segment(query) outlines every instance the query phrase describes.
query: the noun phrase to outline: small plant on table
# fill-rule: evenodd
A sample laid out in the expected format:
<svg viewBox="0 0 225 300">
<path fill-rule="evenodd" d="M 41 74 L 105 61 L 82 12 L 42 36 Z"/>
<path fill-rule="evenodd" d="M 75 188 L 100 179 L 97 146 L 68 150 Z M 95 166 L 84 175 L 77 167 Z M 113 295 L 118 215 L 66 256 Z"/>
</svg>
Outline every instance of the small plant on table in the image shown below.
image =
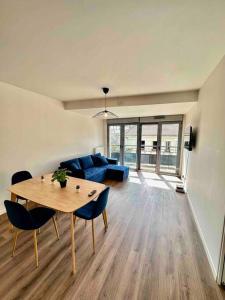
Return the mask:
<svg viewBox="0 0 225 300">
<path fill-rule="evenodd" d="M 59 182 L 61 187 L 62 188 L 66 187 L 69 172 L 70 173 L 72 172 L 66 169 L 59 169 L 55 171 L 52 176 L 52 182 L 56 181 L 55 180 Z"/>
</svg>

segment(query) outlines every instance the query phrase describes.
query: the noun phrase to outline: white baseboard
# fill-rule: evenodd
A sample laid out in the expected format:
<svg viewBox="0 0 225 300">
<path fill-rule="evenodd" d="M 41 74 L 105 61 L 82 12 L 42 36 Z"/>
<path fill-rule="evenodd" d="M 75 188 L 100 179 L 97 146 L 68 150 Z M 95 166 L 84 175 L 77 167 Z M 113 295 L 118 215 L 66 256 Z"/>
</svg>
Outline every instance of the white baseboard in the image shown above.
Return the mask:
<svg viewBox="0 0 225 300">
<path fill-rule="evenodd" d="M 191 209 L 192 214 L 197 228 L 199 234 L 203 244 L 203 246 L 205 250 L 209 264 L 210 265 L 215 281 L 217 278 L 217 271 L 213 263 L 213 261 L 209 251 L 202 231 L 196 215 L 192 204 L 189 195 L 188 197 L 188 193 L 186 193 L 189 205 Z"/>
</svg>

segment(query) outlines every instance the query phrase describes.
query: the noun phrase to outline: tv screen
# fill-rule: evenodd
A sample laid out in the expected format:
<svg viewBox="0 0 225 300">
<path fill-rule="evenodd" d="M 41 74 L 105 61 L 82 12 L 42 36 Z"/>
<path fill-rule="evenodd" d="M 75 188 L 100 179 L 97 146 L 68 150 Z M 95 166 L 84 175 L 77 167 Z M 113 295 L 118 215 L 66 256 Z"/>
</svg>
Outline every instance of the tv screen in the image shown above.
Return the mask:
<svg viewBox="0 0 225 300">
<path fill-rule="evenodd" d="M 192 127 L 193 126 L 190 126 L 186 127 L 186 128 L 184 132 L 184 148 L 188 150 L 188 151 L 192 151 L 193 142 Z"/>
</svg>

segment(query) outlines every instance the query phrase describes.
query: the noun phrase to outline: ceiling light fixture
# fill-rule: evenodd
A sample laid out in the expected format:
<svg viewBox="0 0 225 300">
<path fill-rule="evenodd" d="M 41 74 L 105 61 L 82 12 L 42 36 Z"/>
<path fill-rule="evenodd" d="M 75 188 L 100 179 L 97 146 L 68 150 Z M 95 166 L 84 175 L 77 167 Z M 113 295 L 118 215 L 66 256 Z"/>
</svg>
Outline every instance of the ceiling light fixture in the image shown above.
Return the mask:
<svg viewBox="0 0 225 300">
<path fill-rule="evenodd" d="M 99 112 L 93 116 L 93 118 L 106 119 L 117 118 L 118 116 L 112 112 L 108 111 L 106 107 L 106 95 L 108 94 L 109 90 L 109 88 L 105 87 L 103 87 L 102 90 L 104 94 L 105 100 L 105 106 L 104 104 L 105 109 L 104 110 Z"/>
</svg>

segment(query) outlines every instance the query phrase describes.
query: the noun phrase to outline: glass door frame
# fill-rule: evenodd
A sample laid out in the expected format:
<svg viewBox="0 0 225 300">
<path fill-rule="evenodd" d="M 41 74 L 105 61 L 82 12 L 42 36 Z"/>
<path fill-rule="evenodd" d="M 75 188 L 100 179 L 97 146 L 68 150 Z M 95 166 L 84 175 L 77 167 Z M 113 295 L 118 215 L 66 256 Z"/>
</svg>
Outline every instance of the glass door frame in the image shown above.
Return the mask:
<svg viewBox="0 0 225 300">
<path fill-rule="evenodd" d="M 122 136 L 121 128 L 121 124 L 107 124 L 107 156 L 110 156 L 110 127 L 116 126 L 120 127 L 120 144 L 118 145 L 119 147 L 119 158 L 120 158 L 118 162 L 119 162 L 121 165 L 123 161 L 122 156 L 122 151 L 123 153 L 121 143 L 122 139 L 121 134 Z"/>
<path fill-rule="evenodd" d="M 161 139 L 159 122 L 150 122 L 148 123 L 140 123 L 140 143 L 141 145 L 142 135 L 142 127 L 146 125 L 156 125 L 157 127 L 157 140 L 156 157 L 156 162 L 155 171 L 158 175 L 159 171 L 159 163 L 160 157 L 159 150 L 160 152 Z M 140 149 L 138 170 L 141 170 L 141 146 L 140 144 Z"/>
<path fill-rule="evenodd" d="M 110 126 L 120 126 L 120 159 L 119 163 L 122 165 L 124 165 L 125 159 L 125 126 L 128 125 L 137 125 L 137 154 L 136 165 L 135 169 L 138 169 L 138 157 L 139 159 L 138 151 L 139 145 L 138 147 L 139 135 L 139 123 L 135 122 L 136 123 L 132 122 L 133 123 L 123 123 L 107 124 L 107 155 L 109 155 L 110 151 L 109 152 L 110 142 L 109 144 L 110 136 L 109 138 L 110 132 Z"/>
<path fill-rule="evenodd" d="M 124 166 L 125 160 L 125 145 L 126 147 L 125 140 L 125 135 L 126 137 L 125 130 L 125 126 L 128 125 L 133 125 L 137 126 L 137 131 L 136 135 L 137 133 L 136 146 L 136 162 L 135 167 L 134 169 L 138 170 L 138 150 L 139 146 L 138 145 L 139 137 L 138 132 L 139 134 L 139 123 L 126 123 L 122 124 L 122 150 L 123 154 L 122 155 L 122 161 Z"/>
<path fill-rule="evenodd" d="M 180 168 L 181 150 L 182 138 L 183 122 L 181 121 L 162 121 L 164 122 L 160 122 L 160 143 L 159 160 L 159 173 L 157 174 L 174 175 L 180 175 Z M 164 125 L 165 124 L 178 124 L 179 126 L 178 131 L 178 135 L 177 152 L 176 167 L 176 171 L 174 174 L 169 172 L 164 172 L 160 171 L 160 165 L 161 149 L 161 145 L 162 129 L 162 125 Z"/>
<path fill-rule="evenodd" d="M 156 165 L 155 172 L 158 174 L 173 175 L 177 176 L 180 175 L 180 167 L 181 149 L 182 137 L 183 121 L 168 121 L 162 120 L 164 121 L 144 122 L 128 122 L 120 123 L 118 120 L 118 123 L 111 124 L 107 124 L 107 154 L 109 155 L 110 151 L 109 150 L 110 143 L 109 142 L 109 135 L 110 129 L 109 131 L 110 126 L 120 126 L 120 164 L 124 166 L 124 156 L 125 158 L 124 148 L 125 142 L 124 144 L 125 138 L 125 125 L 137 125 L 137 151 L 136 168 L 137 170 L 141 170 L 141 148 L 142 130 L 142 126 L 145 125 L 158 125 L 157 140 L 156 161 Z M 160 171 L 160 165 L 161 147 L 161 143 L 162 125 L 164 124 L 179 124 L 178 137 L 177 154 L 176 167 L 176 171 L 174 174 Z"/>
</svg>

